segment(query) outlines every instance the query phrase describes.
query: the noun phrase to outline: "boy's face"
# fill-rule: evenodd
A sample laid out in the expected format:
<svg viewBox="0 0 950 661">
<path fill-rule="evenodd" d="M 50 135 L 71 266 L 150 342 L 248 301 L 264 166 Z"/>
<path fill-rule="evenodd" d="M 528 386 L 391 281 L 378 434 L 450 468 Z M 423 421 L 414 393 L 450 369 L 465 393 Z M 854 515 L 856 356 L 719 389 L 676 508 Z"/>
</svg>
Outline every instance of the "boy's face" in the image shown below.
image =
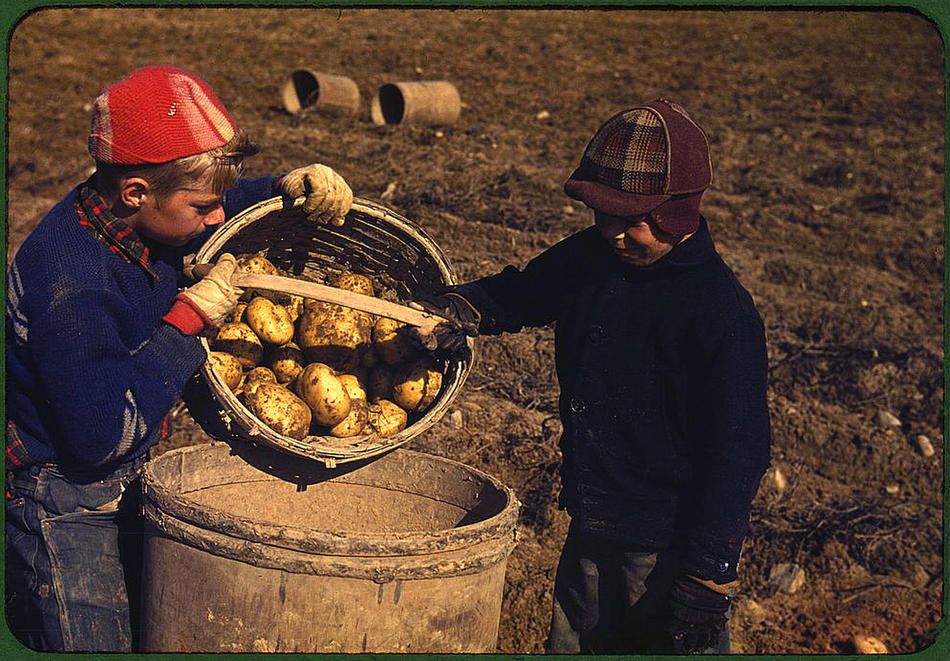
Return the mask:
<svg viewBox="0 0 950 661">
<path fill-rule="evenodd" d="M 603 237 L 611 247 L 619 259 L 634 266 L 644 266 L 654 263 L 670 251 L 674 246 L 685 238 L 665 232 L 658 227 L 648 214 L 636 216 L 614 216 L 595 210 L 594 215 L 595 224 Z"/>
<path fill-rule="evenodd" d="M 222 205 L 222 196 L 213 191 L 210 178 L 205 178 L 189 188 L 177 190 L 160 201 L 152 194 L 145 195 L 130 224 L 143 236 L 165 245 L 174 246 L 182 246 L 202 233 L 207 227 L 224 222 L 224 211 Z"/>
</svg>

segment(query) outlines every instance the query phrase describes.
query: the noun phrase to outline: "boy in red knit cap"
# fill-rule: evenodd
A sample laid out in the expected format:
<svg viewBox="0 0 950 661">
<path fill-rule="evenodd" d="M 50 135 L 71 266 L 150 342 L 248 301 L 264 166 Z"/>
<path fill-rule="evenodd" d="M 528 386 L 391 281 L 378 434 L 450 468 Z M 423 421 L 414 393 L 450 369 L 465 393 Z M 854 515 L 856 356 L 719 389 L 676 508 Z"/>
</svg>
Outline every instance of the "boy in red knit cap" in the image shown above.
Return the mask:
<svg viewBox="0 0 950 661">
<path fill-rule="evenodd" d="M 313 222 L 342 224 L 353 198 L 349 187 L 333 169 L 315 163 L 282 176 L 240 179 L 243 160 L 258 151 L 236 124 L 208 84 L 188 71 L 169 66 L 148 66 L 107 88 L 94 102 L 88 149 L 97 166 L 94 176 L 74 189 L 41 220 L 19 249 L 8 270 L 7 337 L 6 557 L 7 615 L 12 632 L 31 649 L 59 651 L 130 651 L 133 645 L 129 593 L 137 586 L 136 482 L 151 447 L 161 435 L 162 421 L 206 356 L 197 335 L 216 327 L 232 309 L 242 292 L 229 284 L 235 258 L 224 254 L 207 277 L 180 291 L 183 256 L 195 252 L 221 222 L 258 201 L 281 194 L 289 200 L 305 195 L 304 210 Z"/>
<path fill-rule="evenodd" d="M 443 350 L 462 345 L 461 331 L 491 335 L 554 324 L 560 415 L 563 424 L 560 502 L 572 520 L 555 577 L 552 622 L 546 649 L 551 654 L 680 654 L 729 652 L 728 619 L 742 543 L 748 532 L 751 502 L 769 459 L 770 432 L 766 394 L 768 368 L 764 328 L 752 299 L 716 251 L 706 219 L 699 213 L 700 199 L 713 178 L 706 135 L 680 105 L 661 99 L 616 113 L 594 134 L 564 192 L 591 208 L 594 225 L 562 240 L 526 264 L 440 292 L 419 303 L 454 320 L 419 340 Z"/>
</svg>

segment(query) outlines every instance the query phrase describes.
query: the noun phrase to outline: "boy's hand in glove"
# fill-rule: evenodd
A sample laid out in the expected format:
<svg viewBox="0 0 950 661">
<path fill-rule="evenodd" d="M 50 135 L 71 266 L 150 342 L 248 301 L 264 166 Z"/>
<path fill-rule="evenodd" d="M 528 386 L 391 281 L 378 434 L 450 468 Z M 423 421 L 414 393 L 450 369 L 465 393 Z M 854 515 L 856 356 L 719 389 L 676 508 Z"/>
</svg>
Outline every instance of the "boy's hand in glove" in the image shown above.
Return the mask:
<svg viewBox="0 0 950 661">
<path fill-rule="evenodd" d="M 671 616 L 667 629 L 671 636 L 674 654 L 691 654 L 700 653 L 718 644 L 721 631 L 726 623 L 726 614 L 731 603 L 731 597 L 707 587 L 691 577 L 686 576 L 678 579 L 673 586 L 670 597 Z"/>
<path fill-rule="evenodd" d="M 295 169 L 285 175 L 280 182 L 281 193 L 289 202 L 304 195 L 305 199 L 302 208 L 309 220 L 322 224 L 342 225 L 353 201 L 352 191 L 343 178 L 331 168 L 321 164 L 312 164 L 307 166 Z"/>
<path fill-rule="evenodd" d="M 417 327 L 412 328 L 409 334 L 425 348 L 431 351 L 437 350 L 447 353 L 458 353 L 467 350 L 466 337 L 477 337 L 481 315 L 467 299 L 460 294 L 453 292 L 447 292 L 430 296 L 411 303 L 412 307 L 438 315 L 447 320 L 440 323 L 429 333 L 423 332 Z"/>
<path fill-rule="evenodd" d="M 236 305 L 243 290 L 230 284 L 230 278 L 238 266 L 234 255 L 223 253 L 215 265 L 204 278 L 179 293 L 178 300 L 185 303 L 202 318 L 206 325 L 216 326 L 223 322 Z"/>
</svg>

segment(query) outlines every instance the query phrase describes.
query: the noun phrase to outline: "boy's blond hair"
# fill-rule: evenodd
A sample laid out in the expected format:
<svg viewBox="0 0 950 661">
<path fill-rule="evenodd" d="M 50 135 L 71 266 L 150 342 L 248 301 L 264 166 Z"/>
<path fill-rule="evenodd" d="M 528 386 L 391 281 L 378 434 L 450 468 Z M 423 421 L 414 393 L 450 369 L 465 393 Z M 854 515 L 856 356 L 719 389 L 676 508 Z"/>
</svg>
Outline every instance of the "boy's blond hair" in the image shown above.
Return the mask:
<svg viewBox="0 0 950 661">
<path fill-rule="evenodd" d="M 121 181 L 130 177 L 141 177 L 147 181 L 159 204 L 176 191 L 190 187 L 206 177 L 210 177 L 213 192 L 219 195 L 232 186 L 243 171 L 244 159 L 259 152 L 258 146 L 250 140 L 243 130 L 237 129 L 233 138 L 225 145 L 197 154 L 158 164 L 122 165 L 97 162 L 96 173 L 97 188 L 103 196 L 112 199 L 118 194 Z"/>
</svg>

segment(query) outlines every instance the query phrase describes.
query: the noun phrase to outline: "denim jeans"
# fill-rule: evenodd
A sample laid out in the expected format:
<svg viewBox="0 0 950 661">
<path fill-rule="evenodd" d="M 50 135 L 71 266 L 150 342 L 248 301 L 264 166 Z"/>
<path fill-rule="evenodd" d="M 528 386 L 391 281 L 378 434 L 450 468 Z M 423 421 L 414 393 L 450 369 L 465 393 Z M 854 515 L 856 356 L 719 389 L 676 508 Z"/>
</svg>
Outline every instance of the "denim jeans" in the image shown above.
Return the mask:
<svg viewBox="0 0 950 661">
<path fill-rule="evenodd" d="M 102 474 L 68 473 L 56 466 L 32 466 L 8 475 L 8 494 L 6 502 L 6 588 L 7 616 L 11 631 L 25 646 L 42 651 L 131 651 L 133 647 L 129 592 L 136 593 L 140 576 L 141 538 L 137 481 L 145 461 L 143 456 Z"/>
<path fill-rule="evenodd" d="M 673 583 L 680 573 L 679 561 L 676 550 L 650 551 L 584 535 L 572 526 L 561 554 L 555 580 L 552 619 L 545 652 L 551 654 L 673 654 L 670 637 L 664 629 L 670 616 L 668 601 Z M 731 649 L 727 624 L 721 632 L 718 645 L 702 652 L 706 654 L 729 654 Z"/>
</svg>

